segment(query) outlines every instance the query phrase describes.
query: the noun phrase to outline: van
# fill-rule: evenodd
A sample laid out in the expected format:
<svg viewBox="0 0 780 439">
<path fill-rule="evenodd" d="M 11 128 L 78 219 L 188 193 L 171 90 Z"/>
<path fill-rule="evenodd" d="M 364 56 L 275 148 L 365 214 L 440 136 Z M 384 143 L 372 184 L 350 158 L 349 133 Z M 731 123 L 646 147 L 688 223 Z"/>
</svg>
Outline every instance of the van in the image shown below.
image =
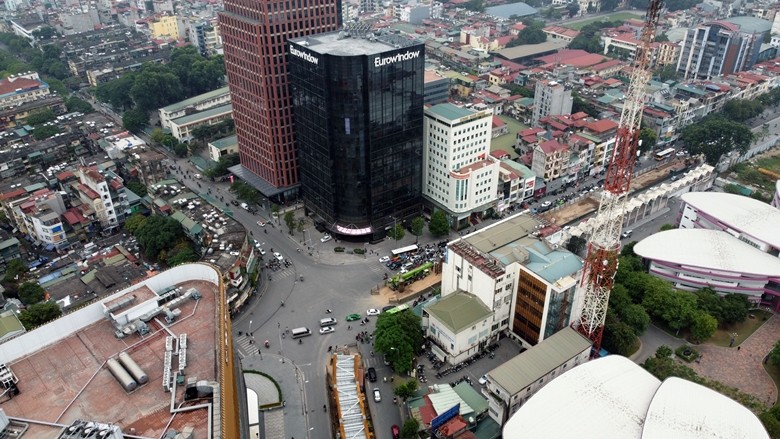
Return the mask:
<svg viewBox="0 0 780 439">
<path fill-rule="evenodd" d="M 337 321 L 336 319 L 331 317 L 327 317 L 320 320 L 320 326 L 323 327 L 327 326 L 331 326 L 337 323 Z"/>
<path fill-rule="evenodd" d="M 296 328 L 291 331 L 291 334 L 293 339 L 302 337 L 309 336 L 311 335 L 311 331 L 308 328 L 304 327 L 299 327 L 301 328 Z"/>
</svg>

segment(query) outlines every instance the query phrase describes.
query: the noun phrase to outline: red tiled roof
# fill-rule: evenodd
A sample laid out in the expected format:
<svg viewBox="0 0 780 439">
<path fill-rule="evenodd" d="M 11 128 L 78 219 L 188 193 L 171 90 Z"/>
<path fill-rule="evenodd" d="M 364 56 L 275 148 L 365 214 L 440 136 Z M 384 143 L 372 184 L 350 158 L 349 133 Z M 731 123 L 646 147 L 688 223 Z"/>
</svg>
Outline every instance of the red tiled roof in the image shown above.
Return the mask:
<svg viewBox="0 0 780 439">
<path fill-rule="evenodd" d="M 17 198 L 22 195 L 26 194 L 26 190 L 22 188 L 18 188 L 10 192 L 0 194 L 0 201 L 5 201 L 5 200 Z"/>
<path fill-rule="evenodd" d="M 94 168 L 83 168 L 83 173 L 88 177 L 94 181 L 99 182 L 105 181 L 105 178 Z"/>
<path fill-rule="evenodd" d="M 78 189 L 86 195 L 92 200 L 101 198 L 100 197 L 100 195 L 92 189 L 87 186 L 83 184 L 78 184 Z"/>
<path fill-rule="evenodd" d="M 556 151 L 566 150 L 568 146 L 560 144 L 557 140 L 549 140 L 538 145 L 546 154 L 550 154 Z"/>
<path fill-rule="evenodd" d="M 120 189 L 124 187 L 122 183 L 118 180 L 116 179 L 112 179 L 109 184 L 112 188 L 116 190 Z"/>
<path fill-rule="evenodd" d="M 582 119 L 588 117 L 588 114 L 584 112 L 580 111 L 582 112 L 578 112 L 571 115 L 571 118 L 576 121 L 577 120 Z"/>
<path fill-rule="evenodd" d="M 468 425 L 461 416 L 456 416 L 450 420 L 440 427 L 438 431 L 445 437 L 449 437 L 465 429 Z"/>
<path fill-rule="evenodd" d="M 608 61 L 592 66 L 592 70 L 596 71 L 605 70 L 622 64 L 623 63 L 619 60 L 612 60 Z"/>
<path fill-rule="evenodd" d="M 494 128 L 502 127 L 506 125 L 499 117 L 494 115 L 492 119 L 492 124 Z"/>
<path fill-rule="evenodd" d="M 591 123 L 586 126 L 588 130 L 598 133 L 606 132 L 612 129 L 617 128 L 618 124 L 611 120 L 607 119 L 603 119 Z"/>
<path fill-rule="evenodd" d="M 522 140 L 527 143 L 535 143 L 538 139 L 536 135 L 530 135 L 522 137 Z"/>
<path fill-rule="evenodd" d="M 496 158 L 500 159 L 511 156 L 506 151 L 499 149 L 496 150 L 491 152 L 490 155 Z"/>
<path fill-rule="evenodd" d="M 17 78 L 13 80 L 7 79 L 3 79 L 0 83 L 0 95 L 3 95 L 14 92 L 17 89 L 30 89 L 35 88 L 43 84 L 38 81 L 26 78 Z"/>
<path fill-rule="evenodd" d="M 559 26 L 549 26 L 542 29 L 545 31 L 561 35 L 572 38 L 578 36 L 580 32 L 576 30 L 563 27 Z"/>
<path fill-rule="evenodd" d="M 70 171 L 64 171 L 60 173 L 58 173 L 56 178 L 60 181 L 64 181 L 73 178 L 75 178 L 75 174 L 74 174 Z"/>
<path fill-rule="evenodd" d="M 80 211 L 76 208 L 71 208 L 66 211 L 63 216 L 68 224 L 73 225 L 88 222 L 88 219 L 84 217 Z"/>
<path fill-rule="evenodd" d="M 552 121 L 548 124 L 552 127 L 558 130 L 565 131 L 567 128 L 568 127 L 564 124 L 556 121 Z"/>
<path fill-rule="evenodd" d="M 622 84 L 622 83 L 623 82 L 616 78 L 610 78 L 604 81 L 605 84 L 610 86 Z"/>
<path fill-rule="evenodd" d="M 537 127 L 533 127 L 535 128 L 530 128 L 520 131 L 520 135 L 523 137 L 537 134 L 537 133 L 545 131 L 544 129 Z"/>
</svg>

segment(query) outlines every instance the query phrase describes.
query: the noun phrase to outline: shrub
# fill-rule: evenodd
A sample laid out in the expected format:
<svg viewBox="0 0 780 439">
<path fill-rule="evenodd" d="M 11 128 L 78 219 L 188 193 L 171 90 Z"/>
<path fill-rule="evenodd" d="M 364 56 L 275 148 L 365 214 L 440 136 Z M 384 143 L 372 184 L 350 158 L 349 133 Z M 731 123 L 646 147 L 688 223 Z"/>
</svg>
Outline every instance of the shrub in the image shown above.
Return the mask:
<svg viewBox="0 0 780 439">
<path fill-rule="evenodd" d="M 692 362 L 701 355 L 694 349 L 690 346 L 686 345 L 678 347 L 675 351 L 676 356 L 688 362 Z"/>
<path fill-rule="evenodd" d="M 354 250 L 353 248 L 353 253 L 358 254 L 365 254 L 366 252 L 366 250 L 362 248 L 355 248 Z"/>
<path fill-rule="evenodd" d="M 341 253 L 345 251 L 345 248 L 343 247 L 335 247 L 334 250 L 334 252 Z"/>
</svg>

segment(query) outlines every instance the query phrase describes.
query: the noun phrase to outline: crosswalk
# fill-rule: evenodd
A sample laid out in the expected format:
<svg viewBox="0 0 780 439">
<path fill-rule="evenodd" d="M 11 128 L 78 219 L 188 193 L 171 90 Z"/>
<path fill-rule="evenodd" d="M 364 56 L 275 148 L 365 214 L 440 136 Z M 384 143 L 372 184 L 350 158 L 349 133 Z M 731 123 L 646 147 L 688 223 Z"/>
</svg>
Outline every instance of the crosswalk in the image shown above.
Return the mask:
<svg viewBox="0 0 780 439">
<path fill-rule="evenodd" d="M 257 343 L 252 343 L 252 338 L 245 335 L 242 335 L 234 338 L 234 344 L 233 342 L 234 349 L 237 349 L 240 357 L 243 358 L 253 354 L 257 353 L 259 348 Z M 262 344 L 262 341 L 259 343 Z"/>
<path fill-rule="evenodd" d="M 275 271 L 268 271 L 268 274 L 273 280 L 282 279 L 295 275 L 294 267 L 284 268 L 283 270 L 274 272 Z"/>
</svg>

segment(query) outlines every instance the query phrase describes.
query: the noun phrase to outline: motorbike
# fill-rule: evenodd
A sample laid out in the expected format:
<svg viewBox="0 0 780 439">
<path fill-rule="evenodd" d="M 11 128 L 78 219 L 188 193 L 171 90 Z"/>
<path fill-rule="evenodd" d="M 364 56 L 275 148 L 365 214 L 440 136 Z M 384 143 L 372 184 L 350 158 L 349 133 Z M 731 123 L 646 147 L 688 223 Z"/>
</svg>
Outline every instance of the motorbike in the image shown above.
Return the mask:
<svg viewBox="0 0 780 439">
<path fill-rule="evenodd" d="M 269 348 L 270 346 L 270 342 L 267 340 L 265 340 L 264 344 L 266 348 Z"/>
</svg>

